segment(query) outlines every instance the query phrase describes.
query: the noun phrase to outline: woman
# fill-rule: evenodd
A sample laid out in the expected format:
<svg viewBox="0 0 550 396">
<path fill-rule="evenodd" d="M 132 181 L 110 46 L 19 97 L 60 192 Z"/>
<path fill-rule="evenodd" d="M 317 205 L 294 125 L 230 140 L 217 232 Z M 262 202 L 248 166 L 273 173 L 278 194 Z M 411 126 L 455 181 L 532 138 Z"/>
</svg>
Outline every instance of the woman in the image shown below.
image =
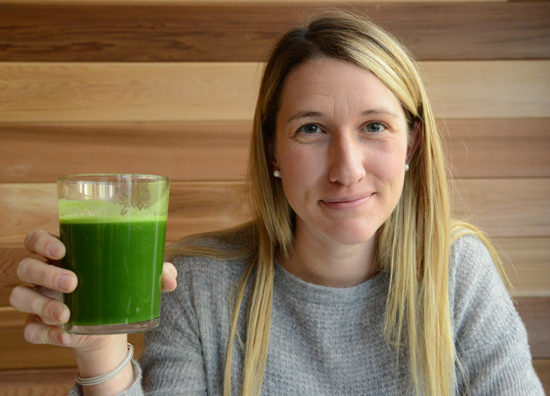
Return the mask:
<svg viewBox="0 0 550 396">
<path fill-rule="evenodd" d="M 126 364 L 113 378 L 96 386 L 74 387 L 71 394 L 100 395 L 142 395 L 218 394 L 267 395 L 464 394 L 543 395 L 542 387 L 532 367 L 525 329 L 498 275 L 501 265 L 495 252 L 477 228 L 451 220 L 442 150 L 428 99 L 412 59 L 394 39 L 373 24 L 353 15 L 336 12 L 317 18 L 305 28 L 292 29 L 278 41 L 266 65 L 255 114 L 249 173 L 254 220 L 234 229 L 186 239 L 173 246 L 171 258 L 177 269 L 179 288 L 164 297 L 161 328 L 146 334 L 146 347 L 140 363 Z M 24 287 L 13 290 L 11 305 L 32 315 L 25 330 L 28 341 L 73 346 L 81 378 L 98 376 L 114 369 L 126 354 L 126 336 L 90 337 L 69 335 L 54 325 L 68 320 L 69 312 L 61 303 L 47 297 L 54 291 L 70 292 L 77 284 L 73 273 L 30 260 L 20 263 L 20 279 L 43 286 L 42 295 Z M 57 260 L 65 254 L 62 244 L 46 233 L 32 233 L 26 244 L 30 250 Z M 165 264 L 164 290 L 175 289 L 175 267 Z"/>
</svg>

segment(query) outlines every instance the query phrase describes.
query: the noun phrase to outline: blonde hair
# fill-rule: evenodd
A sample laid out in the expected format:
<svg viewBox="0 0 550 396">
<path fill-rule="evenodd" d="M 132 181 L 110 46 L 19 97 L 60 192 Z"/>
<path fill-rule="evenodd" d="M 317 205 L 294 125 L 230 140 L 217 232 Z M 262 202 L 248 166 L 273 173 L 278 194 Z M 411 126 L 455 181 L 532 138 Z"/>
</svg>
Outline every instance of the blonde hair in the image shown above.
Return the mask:
<svg viewBox="0 0 550 396">
<path fill-rule="evenodd" d="M 465 233 L 477 234 L 487 245 L 499 269 L 501 265 L 498 256 L 483 234 L 473 226 L 451 219 L 443 151 L 430 104 L 416 66 L 408 52 L 391 35 L 364 18 L 340 11 L 332 11 L 314 19 L 307 27 L 296 28 L 283 35 L 273 49 L 265 68 L 255 112 L 248 173 L 253 218 L 251 222 L 221 233 L 211 234 L 221 241 L 236 242 L 240 250 L 228 251 L 186 243 L 185 253 L 219 257 L 248 257 L 248 263 L 237 290 L 225 371 L 224 395 L 231 395 L 232 353 L 237 332 L 238 318 L 247 284 L 252 285 L 247 313 L 246 341 L 239 340 L 245 349 L 241 395 L 256 395 L 260 393 L 267 355 L 273 293 L 274 253 L 280 250 L 287 258 L 292 249 L 294 213 L 287 202 L 280 181 L 272 176 L 271 156 L 275 137 L 276 119 L 282 87 L 288 74 L 303 63 L 317 58 L 328 57 L 353 63 L 371 72 L 391 90 L 402 104 L 410 127 L 419 124 L 420 144 L 410 161 L 410 169 L 406 174 L 403 192 L 397 207 L 378 231 L 378 249 L 376 259 L 381 269 L 388 272 L 390 281 L 385 318 L 386 337 L 389 343 L 399 348 L 407 347 L 412 388 L 417 394 L 444 395 L 451 394 L 457 358 L 453 341 L 448 296 L 449 251 L 451 243 Z"/>
</svg>

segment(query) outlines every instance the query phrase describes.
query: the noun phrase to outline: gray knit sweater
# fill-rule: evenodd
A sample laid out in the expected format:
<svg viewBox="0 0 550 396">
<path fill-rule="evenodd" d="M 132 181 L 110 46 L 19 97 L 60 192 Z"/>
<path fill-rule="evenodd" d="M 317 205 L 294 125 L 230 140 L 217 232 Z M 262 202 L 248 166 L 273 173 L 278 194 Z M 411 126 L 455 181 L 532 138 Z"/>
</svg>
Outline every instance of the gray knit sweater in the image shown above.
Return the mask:
<svg viewBox="0 0 550 396">
<path fill-rule="evenodd" d="M 411 395 L 405 355 L 397 359 L 394 349 L 387 344 L 384 333 L 384 315 L 388 286 L 388 275 L 381 273 L 358 286 L 347 288 L 330 288 L 307 283 L 291 275 L 276 263 L 272 318 L 268 357 L 262 388 L 262 395 L 278 396 L 301 395 Z M 144 351 L 139 364 L 133 362 L 136 381 L 124 396 L 218 395 L 222 394 L 224 368 L 232 308 L 228 298 L 244 267 L 243 262 L 211 260 L 200 258 L 183 258 L 174 261 L 178 271 L 178 289 L 163 296 L 161 327 L 146 334 Z M 533 368 L 525 329 L 501 281 L 487 250 L 475 236 L 466 236 L 459 239 L 452 247 L 449 287 L 453 334 L 462 367 L 457 373 L 454 395 L 545 395 Z M 243 353 L 237 341 L 234 348 L 232 383 L 234 396 L 239 394 Z M 244 318 L 242 314 L 239 333 L 245 339 Z M 70 393 L 75 396 L 81 393 L 76 385 Z"/>
</svg>

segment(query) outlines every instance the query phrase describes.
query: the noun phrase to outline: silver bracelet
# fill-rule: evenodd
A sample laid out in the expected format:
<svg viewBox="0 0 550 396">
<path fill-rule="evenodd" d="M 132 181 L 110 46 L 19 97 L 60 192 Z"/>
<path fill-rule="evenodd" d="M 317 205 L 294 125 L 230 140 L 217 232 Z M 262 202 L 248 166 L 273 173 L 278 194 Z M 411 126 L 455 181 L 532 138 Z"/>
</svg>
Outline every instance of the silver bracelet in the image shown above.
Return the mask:
<svg viewBox="0 0 550 396">
<path fill-rule="evenodd" d="M 116 367 L 111 371 L 102 375 L 94 377 L 87 378 L 83 378 L 78 375 L 76 377 L 76 383 L 83 386 L 88 386 L 97 385 L 107 381 L 111 379 L 121 372 L 126 365 L 132 358 L 134 353 L 134 349 L 132 344 L 128 343 L 128 352 L 122 362 Z"/>
</svg>

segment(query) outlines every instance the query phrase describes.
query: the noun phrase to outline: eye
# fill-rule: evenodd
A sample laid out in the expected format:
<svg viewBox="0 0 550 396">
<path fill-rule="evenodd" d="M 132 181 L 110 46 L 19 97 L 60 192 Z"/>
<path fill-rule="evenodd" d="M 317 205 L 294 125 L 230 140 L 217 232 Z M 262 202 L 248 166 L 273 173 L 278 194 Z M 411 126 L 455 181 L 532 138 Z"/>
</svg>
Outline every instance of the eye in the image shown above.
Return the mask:
<svg viewBox="0 0 550 396">
<path fill-rule="evenodd" d="M 297 130 L 298 133 L 313 134 L 320 132 L 321 132 L 321 130 L 317 125 L 313 124 L 306 124 L 302 126 Z"/>
<path fill-rule="evenodd" d="M 379 133 L 386 129 L 386 126 L 383 124 L 379 122 L 371 122 L 366 125 L 365 130 L 370 133 Z"/>
</svg>

